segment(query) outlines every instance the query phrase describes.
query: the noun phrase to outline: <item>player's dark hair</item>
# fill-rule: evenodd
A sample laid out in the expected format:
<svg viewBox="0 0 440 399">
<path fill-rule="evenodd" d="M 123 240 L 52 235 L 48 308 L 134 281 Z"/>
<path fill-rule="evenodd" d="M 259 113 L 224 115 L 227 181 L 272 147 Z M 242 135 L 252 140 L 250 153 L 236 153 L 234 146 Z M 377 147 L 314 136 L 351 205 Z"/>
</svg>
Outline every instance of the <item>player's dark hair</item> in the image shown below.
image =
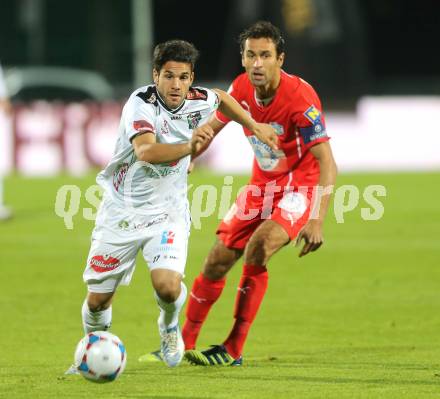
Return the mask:
<svg viewBox="0 0 440 399">
<path fill-rule="evenodd" d="M 195 64 L 199 56 L 199 52 L 193 44 L 183 40 L 170 40 L 159 44 L 155 47 L 153 55 L 153 67 L 158 73 L 166 62 L 171 61 L 187 63 L 191 64 L 191 70 L 194 70 Z"/>
<path fill-rule="evenodd" d="M 267 21 L 258 21 L 245 30 L 241 33 L 238 40 L 240 45 L 240 50 L 242 54 L 245 46 L 245 41 L 250 38 L 254 39 L 265 38 L 272 40 L 275 45 L 276 49 L 277 55 L 278 56 L 285 51 L 285 42 L 283 38 L 279 29 L 271 23 Z"/>
</svg>

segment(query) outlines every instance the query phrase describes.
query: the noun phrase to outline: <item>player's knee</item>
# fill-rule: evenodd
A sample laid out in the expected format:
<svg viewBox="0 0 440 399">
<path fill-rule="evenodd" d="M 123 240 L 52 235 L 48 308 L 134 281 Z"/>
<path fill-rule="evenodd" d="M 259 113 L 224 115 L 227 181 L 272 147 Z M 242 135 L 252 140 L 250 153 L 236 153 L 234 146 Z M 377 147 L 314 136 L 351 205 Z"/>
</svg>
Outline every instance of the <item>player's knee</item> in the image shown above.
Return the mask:
<svg viewBox="0 0 440 399">
<path fill-rule="evenodd" d="M 90 298 L 90 296 L 87 300 L 87 303 L 89 310 L 93 313 L 102 311 L 107 309 L 110 307 L 111 303 L 107 298 L 94 296 L 95 297 Z"/>
<path fill-rule="evenodd" d="M 220 261 L 222 260 L 211 259 L 208 257 L 205 262 L 204 266 L 203 271 L 204 276 L 211 280 L 219 280 L 225 277 L 225 276 L 232 266 L 231 262 Z"/>
<path fill-rule="evenodd" d="M 174 280 L 163 280 L 155 284 L 155 289 L 158 296 L 164 301 L 168 303 L 171 303 L 176 301 L 180 294 L 181 289 L 181 285 L 180 281 Z"/>
</svg>

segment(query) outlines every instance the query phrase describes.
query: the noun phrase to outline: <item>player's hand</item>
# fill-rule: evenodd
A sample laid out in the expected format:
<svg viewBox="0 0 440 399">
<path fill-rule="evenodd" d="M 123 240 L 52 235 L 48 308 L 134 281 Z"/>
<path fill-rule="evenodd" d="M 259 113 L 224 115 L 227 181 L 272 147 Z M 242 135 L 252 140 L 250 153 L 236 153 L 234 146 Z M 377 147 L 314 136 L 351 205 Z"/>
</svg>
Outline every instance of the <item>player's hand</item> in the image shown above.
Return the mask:
<svg viewBox="0 0 440 399">
<path fill-rule="evenodd" d="M 209 124 L 204 124 L 193 130 L 193 133 L 191 141 L 191 147 L 192 155 L 196 154 L 203 148 L 209 145 L 214 137 L 214 131 Z"/>
<path fill-rule="evenodd" d="M 189 174 L 193 171 L 194 167 L 195 166 L 193 161 L 191 161 L 188 167 L 187 174 Z"/>
<path fill-rule="evenodd" d="M 302 229 L 297 238 L 296 242 L 296 246 L 300 245 L 302 240 L 304 240 L 304 245 L 299 253 L 299 257 L 306 255 L 310 252 L 316 251 L 323 243 L 322 226 L 322 222 L 314 219 L 308 221 L 304 228 Z"/>
<path fill-rule="evenodd" d="M 278 137 L 275 130 L 271 125 L 263 123 L 256 123 L 255 128 L 254 126 L 253 132 L 258 139 L 269 146 L 270 148 L 274 150 L 278 150 Z"/>
</svg>

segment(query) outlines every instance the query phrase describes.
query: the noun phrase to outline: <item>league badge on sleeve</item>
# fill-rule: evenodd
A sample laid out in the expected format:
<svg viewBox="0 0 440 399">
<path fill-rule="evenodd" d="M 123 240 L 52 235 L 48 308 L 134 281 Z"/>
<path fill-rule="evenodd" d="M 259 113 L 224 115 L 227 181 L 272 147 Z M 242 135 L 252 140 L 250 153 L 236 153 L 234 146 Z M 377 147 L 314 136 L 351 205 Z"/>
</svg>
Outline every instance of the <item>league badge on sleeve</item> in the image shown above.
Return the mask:
<svg viewBox="0 0 440 399">
<path fill-rule="evenodd" d="M 321 114 L 319 110 L 313 105 L 312 105 L 304 112 L 304 116 L 310 121 L 311 121 L 313 125 L 316 121 L 317 121 L 321 119 Z"/>
<path fill-rule="evenodd" d="M 300 133 L 304 140 L 304 144 L 308 144 L 313 141 L 322 138 L 327 137 L 325 126 L 321 118 L 321 114 L 319 110 L 313 105 L 312 105 L 304 112 L 304 116 L 313 124 L 307 127 L 299 128 Z"/>
</svg>

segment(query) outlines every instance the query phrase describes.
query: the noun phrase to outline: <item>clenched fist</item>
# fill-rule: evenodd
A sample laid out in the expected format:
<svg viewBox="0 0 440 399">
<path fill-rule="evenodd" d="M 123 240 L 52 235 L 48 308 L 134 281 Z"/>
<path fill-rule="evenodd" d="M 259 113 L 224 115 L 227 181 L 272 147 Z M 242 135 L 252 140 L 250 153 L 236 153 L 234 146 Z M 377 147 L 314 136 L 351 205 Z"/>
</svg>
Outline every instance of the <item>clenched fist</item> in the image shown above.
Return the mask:
<svg viewBox="0 0 440 399">
<path fill-rule="evenodd" d="M 209 144 L 214 137 L 214 131 L 209 124 L 204 124 L 193 130 L 193 133 L 191 141 L 191 147 L 192 155 L 196 154 L 203 148 L 209 145 Z"/>
</svg>

